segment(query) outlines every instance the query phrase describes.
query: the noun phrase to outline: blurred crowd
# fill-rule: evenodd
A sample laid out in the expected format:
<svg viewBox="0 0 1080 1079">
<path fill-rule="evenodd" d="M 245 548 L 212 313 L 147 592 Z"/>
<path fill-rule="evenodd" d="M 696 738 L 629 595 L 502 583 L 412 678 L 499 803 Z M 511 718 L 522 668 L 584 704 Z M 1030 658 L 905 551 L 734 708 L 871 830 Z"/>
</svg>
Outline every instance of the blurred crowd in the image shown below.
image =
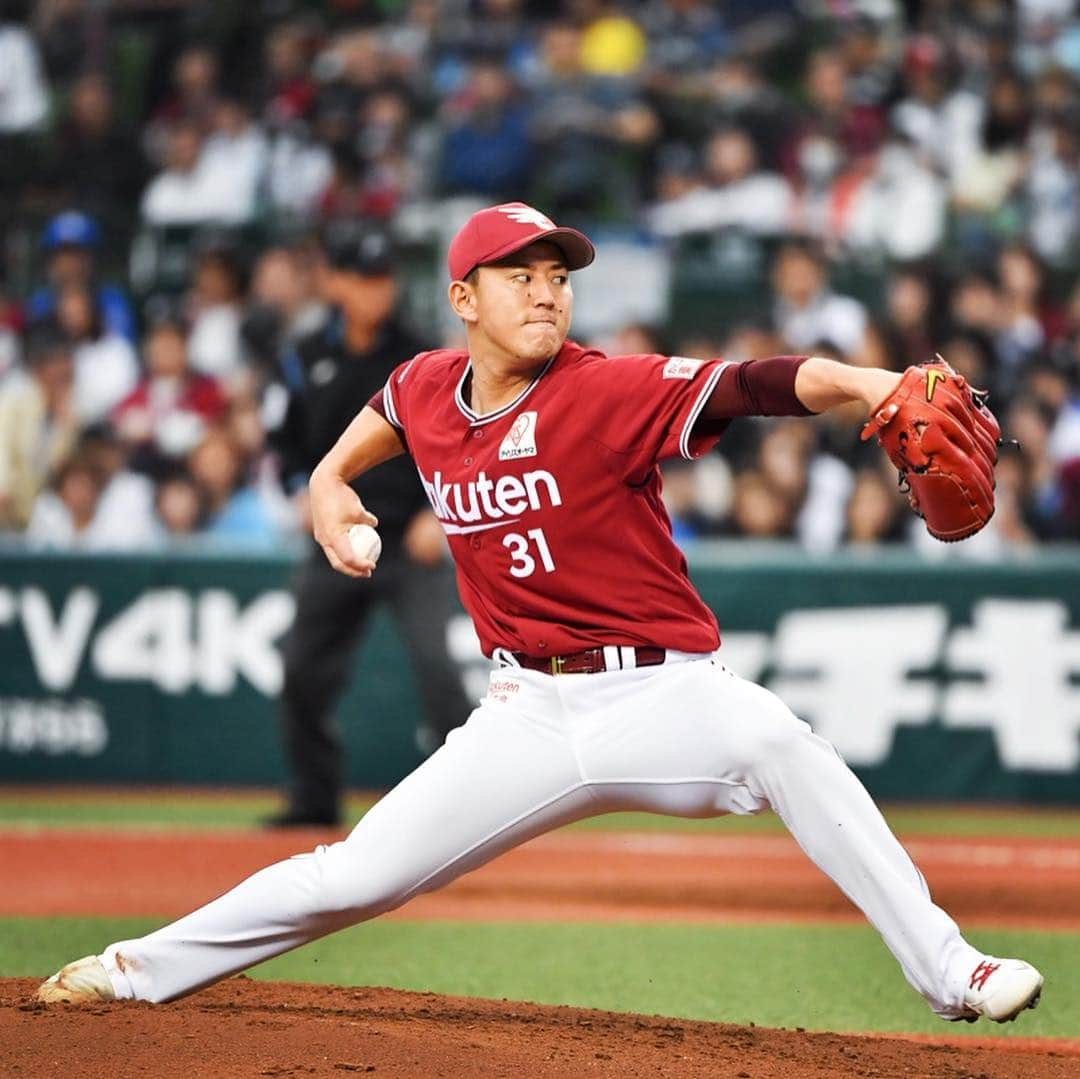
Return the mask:
<svg viewBox="0 0 1080 1079">
<path fill-rule="evenodd" d="M 302 473 L 291 466 L 288 433 L 297 349 L 334 315 L 319 236 L 343 220 L 383 229 L 400 254 L 394 267 L 375 270 L 381 307 L 407 306 L 410 272 L 434 300 L 413 305 L 414 328 L 432 346 L 458 341 L 437 318 L 440 248 L 462 215 L 484 203 L 523 198 L 562 222 L 633 242 L 677 268 L 684 253 L 737 236 L 758 254 L 763 287 L 722 326 L 673 318 L 599 329 L 591 339 L 611 351 L 751 358 L 804 352 L 897 370 L 939 352 L 974 384 L 987 389 L 1008 438 L 998 470 L 998 514 L 973 548 L 988 551 L 1080 537 L 1080 20 L 1072 0 L 552 0 L 262 0 L 247 2 L 0 2 L 0 226 L 0 531 L 36 545 L 97 549 L 149 547 L 190 536 L 267 547 L 306 529 Z M 678 537 L 784 538 L 821 551 L 846 543 L 925 543 L 879 450 L 860 440 L 857 414 L 839 410 L 819 419 L 741 422 L 703 462 L 666 468 L 666 496 Z"/>
</svg>

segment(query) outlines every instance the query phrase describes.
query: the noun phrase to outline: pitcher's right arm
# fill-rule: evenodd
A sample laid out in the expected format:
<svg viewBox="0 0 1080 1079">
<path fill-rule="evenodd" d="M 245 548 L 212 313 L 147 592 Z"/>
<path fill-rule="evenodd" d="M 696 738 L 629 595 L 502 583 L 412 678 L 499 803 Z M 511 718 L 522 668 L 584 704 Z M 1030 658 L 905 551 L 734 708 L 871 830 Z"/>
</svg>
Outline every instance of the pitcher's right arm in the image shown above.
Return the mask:
<svg viewBox="0 0 1080 1079">
<path fill-rule="evenodd" d="M 311 474 L 309 486 L 313 533 L 333 568 L 351 577 L 370 577 L 375 563 L 358 559 L 353 552 L 347 536 L 350 527 L 355 524 L 378 525 L 377 518 L 366 509 L 359 497 L 349 484 L 359 476 L 406 451 L 399 432 L 373 408 L 366 405 L 353 420 Z"/>
</svg>

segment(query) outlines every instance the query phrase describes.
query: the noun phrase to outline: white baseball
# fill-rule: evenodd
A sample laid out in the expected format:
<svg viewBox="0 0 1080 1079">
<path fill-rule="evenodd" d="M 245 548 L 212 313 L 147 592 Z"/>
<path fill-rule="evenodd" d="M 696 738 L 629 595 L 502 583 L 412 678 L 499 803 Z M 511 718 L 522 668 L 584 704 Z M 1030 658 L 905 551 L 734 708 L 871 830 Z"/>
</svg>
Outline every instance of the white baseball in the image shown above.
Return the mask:
<svg viewBox="0 0 1080 1079">
<path fill-rule="evenodd" d="M 348 537 L 354 556 L 358 559 L 377 563 L 381 553 L 382 547 L 381 538 L 374 528 L 365 524 L 357 524 L 350 527 Z"/>
</svg>

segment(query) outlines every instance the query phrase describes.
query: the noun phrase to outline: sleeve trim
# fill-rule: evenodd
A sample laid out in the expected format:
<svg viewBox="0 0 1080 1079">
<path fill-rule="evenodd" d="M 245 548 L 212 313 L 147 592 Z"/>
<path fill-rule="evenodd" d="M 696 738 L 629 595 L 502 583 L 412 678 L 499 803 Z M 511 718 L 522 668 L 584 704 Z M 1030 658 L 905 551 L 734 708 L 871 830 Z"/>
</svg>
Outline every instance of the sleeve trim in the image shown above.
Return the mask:
<svg viewBox="0 0 1080 1079">
<path fill-rule="evenodd" d="M 383 402 L 386 413 L 386 417 L 391 424 L 400 430 L 403 430 L 403 425 L 399 419 L 396 406 L 394 400 L 392 388 L 393 376 L 386 382 L 383 393 Z"/>
<path fill-rule="evenodd" d="M 707 379 L 689 413 L 682 430 L 679 442 L 679 448 L 681 456 L 689 461 L 695 459 L 690 448 L 690 442 L 692 430 L 714 389 L 722 372 L 730 365 L 731 361 L 720 361 L 709 374 Z"/>
</svg>

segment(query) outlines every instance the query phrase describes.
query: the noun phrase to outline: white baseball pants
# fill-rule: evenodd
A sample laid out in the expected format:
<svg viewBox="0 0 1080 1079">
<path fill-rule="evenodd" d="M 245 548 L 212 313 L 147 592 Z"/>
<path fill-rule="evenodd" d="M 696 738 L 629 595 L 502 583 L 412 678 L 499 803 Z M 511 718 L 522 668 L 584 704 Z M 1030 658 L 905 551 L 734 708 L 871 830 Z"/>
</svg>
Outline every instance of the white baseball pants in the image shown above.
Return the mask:
<svg viewBox="0 0 1080 1079">
<path fill-rule="evenodd" d="M 960 1013 L 965 978 L 981 956 L 963 940 L 954 921 L 932 902 L 924 879 L 890 830 L 864 788 L 834 750 L 770 692 L 727 671 L 715 657 L 670 654 L 666 665 L 605 673 L 553 676 L 513 667 L 493 670 L 487 696 L 463 727 L 451 732 L 445 745 L 371 809 L 345 840 L 270 866 L 196 911 L 142 938 L 109 945 L 101 957 L 119 997 L 165 1002 L 344 927 L 369 919 L 443 885 L 534 836 L 577 819 L 620 809 L 692 817 L 755 813 L 771 805 L 810 858 L 833 879 L 879 931 L 912 986 L 945 1018 Z"/>
</svg>

